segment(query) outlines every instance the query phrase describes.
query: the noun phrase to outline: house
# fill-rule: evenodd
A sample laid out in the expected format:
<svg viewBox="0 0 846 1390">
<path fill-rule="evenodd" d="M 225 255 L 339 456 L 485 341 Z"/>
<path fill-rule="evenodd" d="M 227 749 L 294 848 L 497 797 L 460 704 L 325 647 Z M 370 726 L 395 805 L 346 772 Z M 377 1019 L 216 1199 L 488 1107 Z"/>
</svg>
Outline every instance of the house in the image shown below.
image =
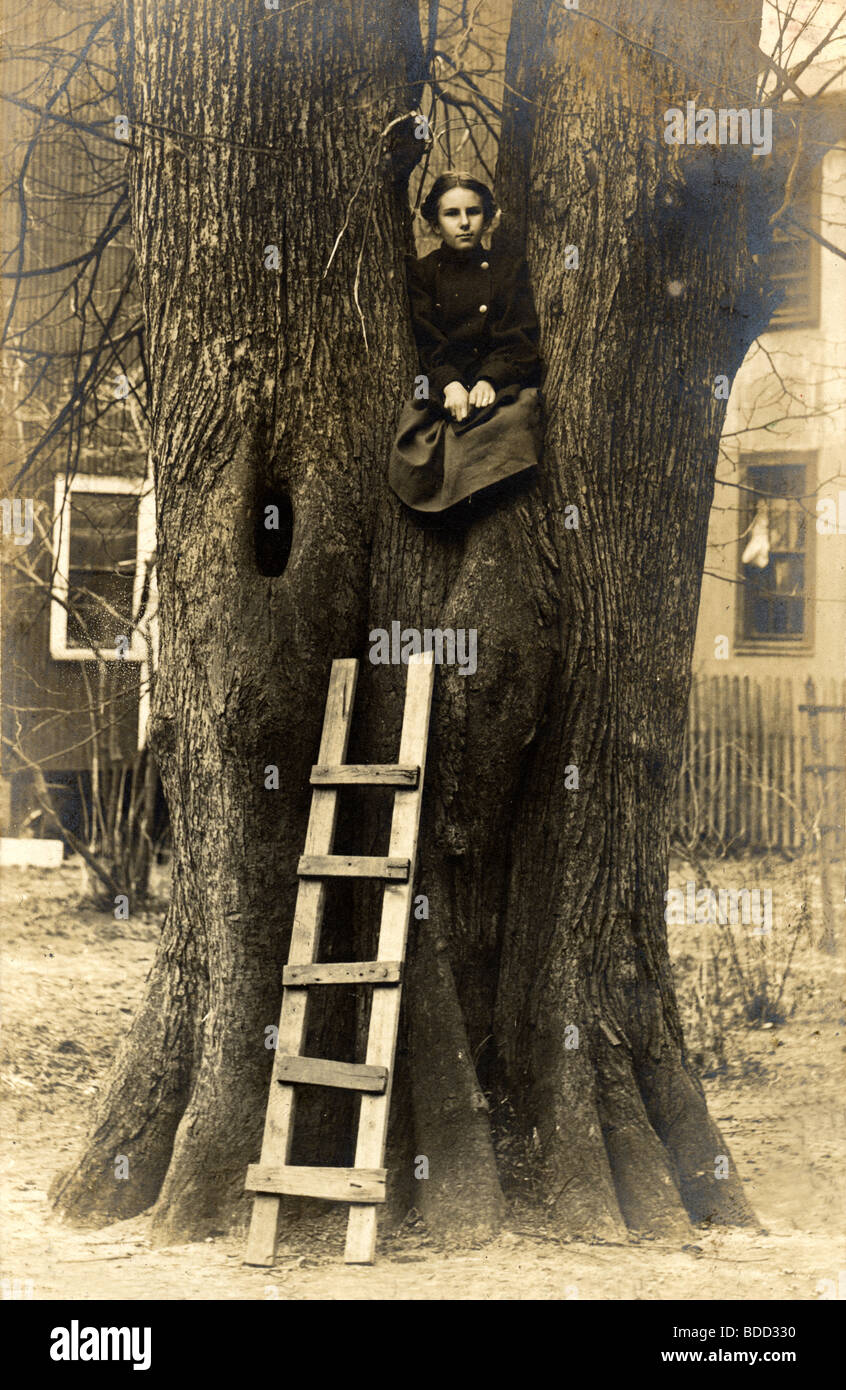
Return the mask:
<svg viewBox="0 0 846 1390">
<path fill-rule="evenodd" d="M 86 830 L 84 802 L 90 800 L 93 777 L 101 787 L 110 774 L 128 767 L 144 744 L 156 650 L 153 490 L 139 457 L 94 464 L 70 477 L 44 470 L 32 490 L 33 535 L 28 545 L 17 545 L 14 537 L 5 538 L 1 598 L 3 619 L 2 699 L 3 703 L 2 814 L 4 834 L 20 834 L 37 809 L 32 786 L 36 767 L 44 774 L 63 820 L 79 834 Z"/>
<path fill-rule="evenodd" d="M 795 188 L 790 229 L 777 231 L 771 266 L 786 295 L 770 328 L 749 352 L 731 391 L 709 536 L 694 659 L 694 681 L 679 798 L 682 838 L 723 845 L 796 846 L 819 811 L 817 777 L 826 776 L 838 796 L 835 773 L 806 773 L 809 766 L 834 768 L 841 757 L 842 725 L 826 714 L 814 728 L 800 705 L 813 700 L 834 707 L 844 702 L 846 587 L 846 333 L 842 328 L 846 266 L 824 243 L 838 245 L 846 209 L 846 98 L 841 85 L 821 99 L 830 113 L 831 148 L 806 184 Z M 100 419 L 95 439 L 84 437 L 61 459 L 32 476 L 30 496 L 35 536 L 26 547 L 11 533 L 5 544 L 11 563 L 1 591 L 7 644 L 3 662 L 4 746 L 0 784 L 6 821 L 17 829 L 31 813 L 30 764 L 37 761 L 58 782 L 73 784 L 130 760 L 143 742 L 155 648 L 152 489 L 146 480 L 142 429 L 119 376 L 101 386 L 114 394 L 107 427 Z M 59 263 L 77 254 L 83 229 L 103 223 L 90 199 L 58 201 L 48 188 L 33 254 L 40 265 Z M 488 120 L 474 122 L 473 144 L 452 111 L 442 111 L 428 174 L 457 161 L 486 178 L 495 151 Z M 510 0 L 488 0 L 472 36 L 459 16 L 446 20 L 453 40 L 489 47 L 497 62 L 478 79 L 486 100 L 499 101 Z M 73 339 L 61 324 L 47 346 L 55 369 L 38 403 L 69 389 L 61 375 L 62 354 Z M 112 285 L 121 284 L 128 250 L 113 245 Z M 20 304 L 37 320 L 34 298 Z M 27 406 L 18 413 L 25 436 Z M 150 618 L 147 639 L 139 623 Z"/>
<path fill-rule="evenodd" d="M 13 178 L 26 159 L 26 179 L 4 195 L 4 253 L 12 249 L 25 277 L 3 289 L 11 322 L 5 343 L 2 394 L 4 472 L 2 558 L 2 756 L 0 760 L 0 819 L 5 835 L 41 828 L 35 787 L 43 773 L 65 824 L 88 840 L 95 812 L 92 788 L 99 808 L 126 793 L 126 774 L 145 741 L 151 675 L 155 662 L 154 508 L 140 400 L 143 375 L 140 311 L 132 276 L 132 247 L 121 177 L 125 152 L 94 125 L 74 131 L 39 120 L 13 102 L 4 104 L 4 141 Z M 55 55 L 76 53 L 80 39 L 60 7 L 37 7 L 16 17 L 16 49 L 4 66 L 4 90 L 39 100 Z M 100 93 L 94 76 L 80 67 L 66 103 L 83 103 L 93 122 Z M 24 475 L 19 470 L 40 445 Z M 109 40 L 103 32 L 97 57 Z"/>
<path fill-rule="evenodd" d="M 834 707 L 846 704 L 846 267 L 843 228 L 846 205 L 846 93 L 828 97 L 831 138 L 838 141 L 794 196 L 791 231 L 777 231 L 771 255 L 773 275 L 785 294 L 767 332 L 751 348 L 734 382 L 728 404 L 709 533 L 694 658 L 694 678 L 682 789 L 682 819 L 694 839 L 692 788 L 696 784 L 701 834 L 726 846 L 797 847 L 819 809 L 820 778 L 826 779 L 826 822 L 843 823 L 844 718 Z M 829 708 L 815 717 L 799 707 L 811 701 Z M 811 765 L 828 768 L 827 773 L 808 773 Z"/>
</svg>

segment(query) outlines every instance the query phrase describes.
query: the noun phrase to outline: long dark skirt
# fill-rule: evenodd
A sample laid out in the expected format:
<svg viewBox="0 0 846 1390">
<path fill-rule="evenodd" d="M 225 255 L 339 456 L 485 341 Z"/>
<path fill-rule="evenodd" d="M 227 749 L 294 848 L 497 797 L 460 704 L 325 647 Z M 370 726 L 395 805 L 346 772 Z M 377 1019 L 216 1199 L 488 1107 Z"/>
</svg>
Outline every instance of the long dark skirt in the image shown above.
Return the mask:
<svg viewBox="0 0 846 1390">
<path fill-rule="evenodd" d="M 389 482 L 394 491 L 409 507 L 422 512 L 439 512 L 520 472 L 538 465 L 542 441 L 542 421 L 537 389 L 508 386 L 499 391 L 491 407 L 473 411 L 468 419 L 456 425 L 434 401 L 408 401 L 403 407 L 389 465 Z"/>
</svg>

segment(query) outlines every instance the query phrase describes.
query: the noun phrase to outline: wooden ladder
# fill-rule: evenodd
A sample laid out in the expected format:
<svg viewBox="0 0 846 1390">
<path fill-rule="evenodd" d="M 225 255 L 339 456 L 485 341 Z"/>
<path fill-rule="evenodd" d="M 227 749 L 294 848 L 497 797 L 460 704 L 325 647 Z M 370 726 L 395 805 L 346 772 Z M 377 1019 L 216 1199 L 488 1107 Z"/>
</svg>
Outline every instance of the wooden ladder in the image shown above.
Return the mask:
<svg viewBox="0 0 846 1390">
<path fill-rule="evenodd" d="M 375 1250 L 377 1204 L 386 1201 L 386 1171 L 383 1165 L 401 995 L 401 981 L 411 906 L 434 670 L 432 652 L 410 657 L 398 763 L 389 765 L 354 765 L 345 763 L 358 671 L 357 659 L 333 660 L 317 765 L 312 768 L 310 782 L 314 789 L 304 851 L 298 865 L 299 885 L 288 962 L 283 973 L 283 994 L 276 1052 L 259 1165 L 249 1165 L 245 1187 L 256 1194 L 245 1256 L 247 1264 L 270 1265 L 274 1262 L 280 1194 L 298 1195 L 351 1202 L 344 1261 L 348 1263 L 373 1263 Z M 290 1167 L 295 1109 L 295 1087 L 304 1083 L 362 1091 L 354 1168 Z M 317 964 L 327 878 L 336 876 L 385 880 L 377 958 L 368 962 Z M 366 1063 L 346 1063 L 303 1056 L 309 985 L 373 984 Z M 391 786 L 395 789 L 388 857 L 339 856 L 332 853 L 339 786 Z"/>
</svg>

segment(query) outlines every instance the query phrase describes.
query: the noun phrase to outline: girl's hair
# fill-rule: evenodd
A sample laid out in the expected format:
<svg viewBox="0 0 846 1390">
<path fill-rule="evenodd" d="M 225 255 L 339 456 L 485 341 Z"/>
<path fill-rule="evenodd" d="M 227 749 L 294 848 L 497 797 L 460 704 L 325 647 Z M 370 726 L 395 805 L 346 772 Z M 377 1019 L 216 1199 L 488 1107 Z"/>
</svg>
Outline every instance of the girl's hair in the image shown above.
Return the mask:
<svg viewBox="0 0 846 1390">
<path fill-rule="evenodd" d="M 486 225 L 493 221 L 497 211 L 497 205 L 492 192 L 488 186 L 472 176 L 459 172 L 452 171 L 441 174 L 434 182 L 420 209 L 423 219 L 433 227 L 437 228 L 439 202 L 442 196 L 456 188 L 465 188 L 477 194 L 482 204 L 484 220 Z"/>
</svg>

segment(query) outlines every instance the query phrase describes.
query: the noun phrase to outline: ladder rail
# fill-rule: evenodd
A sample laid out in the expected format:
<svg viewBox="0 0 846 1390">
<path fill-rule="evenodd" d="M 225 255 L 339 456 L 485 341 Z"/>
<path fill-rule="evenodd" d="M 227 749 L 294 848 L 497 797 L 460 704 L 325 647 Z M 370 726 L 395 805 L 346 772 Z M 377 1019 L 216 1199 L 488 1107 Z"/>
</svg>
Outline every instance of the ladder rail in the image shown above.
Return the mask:
<svg viewBox="0 0 846 1390">
<path fill-rule="evenodd" d="M 325 765 L 342 763 L 347 753 L 359 664 L 355 659 L 339 659 L 332 662 L 318 761 Z M 313 964 L 318 950 L 326 896 L 326 883 L 319 879 L 300 879 L 288 958 L 288 964 Z M 294 1084 L 283 1085 L 272 1080 L 265 1119 L 260 1164 L 290 1163 L 296 1095 Z M 245 1259 L 248 1264 L 269 1265 L 274 1261 L 279 1211 L 279 1195 L 255 1193 Z M 314 788 L 305 844 L 306 854 L 323 855 L 331 853 L 337 820 L 338 792 L 335 788 Z M 306 1034 L 307 990 L 284 991 L 277 1040 L 278 1051 L 287 1054 L 301 1054 Z"/>
<path fill-rule="evenodd" d="M 388 855 L 409 854 L 411 869 L 406 884 L 385 884 L 377 956 L 377 960 L 404 960 L 412 904 L 429 723 L 434 683 L 433 655 L 430 651 L 410 660 L 398 764 L 417 764 L 421 771 L 414 793 L 395 795 Z M 400 983 L 394 990 L 374 990 L 371 1006 L 366 1059 L 368 1064 L 388 1066 L 387 1087 L 382 1095 L 363 1094 L 360 1103 L 358 1134 L 354 1163 L 356 1168 L 378 1168 L 382 1165 L 389 1117 L 397 1033 L 402 992 Z M 377 1206 L 363 1203 L 350 1209 L 344 1259 L 346 1263 L 372 1263 L 375 1253 Z"/>
</svg>

